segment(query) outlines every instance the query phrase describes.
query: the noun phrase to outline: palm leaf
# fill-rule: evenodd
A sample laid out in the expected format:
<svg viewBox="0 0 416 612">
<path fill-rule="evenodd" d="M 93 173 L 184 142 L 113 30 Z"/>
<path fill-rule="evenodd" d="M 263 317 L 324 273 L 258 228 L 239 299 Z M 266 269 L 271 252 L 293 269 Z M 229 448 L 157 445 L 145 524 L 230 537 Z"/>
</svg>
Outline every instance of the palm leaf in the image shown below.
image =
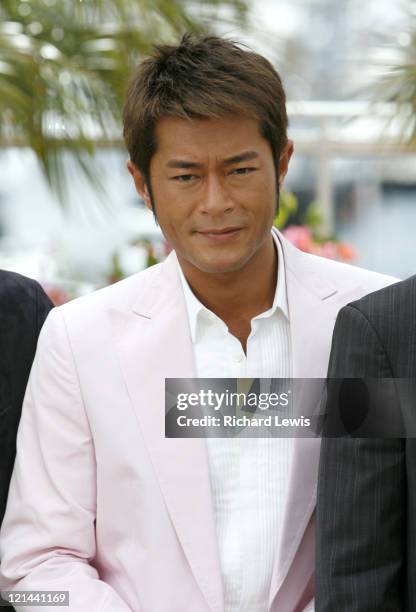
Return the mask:
<svg viewBox="0 0 416 612">
<path fill-rule="evenodd" d="M 35 152 L 47 181 L 58 196 L 60 202 L 65 205 L 68 181 L 65 175 L 64 152 L 71 155 L 82 173 L 97 190 L 101 185 L 94 168 L 93 158 L 96 140 L 113 141 L 121 138 L 121 111 L 124 93 L 131 70 L 141 57 L 150 50 L 154 41 L 173 41 L 186 30 L 203 31 L 214 29 L 213 23 L 220 5 L 229 7 L 237 24 L 244 23 L 246 8 L 242 0 L 205 0 L 203 5 L 207 10 L 203 19 L 199 15 L 202 2 L 185 0 L 32 0 L 28 2 L 2 0 L 0 7 L 0 147 L 16 144 L 30 147 Z"/>
<path fill-rule="evenodd" d="M 416 146 L 416 19 L 413 14 L 409 14 L 409 24 L 412 24 L 411 29 L 411 37 L 410 44 L 400 49 L 400 53 L 401 59 L 395 64 L 385 66 L 385 73 L 380 79 L 376 87 L 375 98 L 379 101 L 388 102 L 394 104 L 396 111 L 396 117 L 400 118 L 401 128 L 401 141 L 406 144 L 412 147 Z"/>
</svg>

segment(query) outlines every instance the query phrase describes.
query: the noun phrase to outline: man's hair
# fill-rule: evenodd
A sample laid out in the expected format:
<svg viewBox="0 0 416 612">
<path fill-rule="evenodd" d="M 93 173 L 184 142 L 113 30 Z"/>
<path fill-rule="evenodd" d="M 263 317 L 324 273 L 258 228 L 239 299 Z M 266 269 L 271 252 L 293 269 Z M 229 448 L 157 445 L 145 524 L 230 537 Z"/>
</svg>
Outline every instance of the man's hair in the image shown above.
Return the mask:
<svg viewBox="0 0 416 612">
<path fill-rule="evenodd" d="M 262 135 L 269 142 L 276 165 L 287 140 L 287 127 L 286 98 L 280 77 L 269 61 L 260 55 L 231 41 L 215 36 L 198 37 L 189 33 L 184 35 L 179 44 L 155 46 L 153 54 L 139 63 L 129 82 L 123 113 L 124 137 L 131 160 L 142 173 L 150 189 L 150 161 L 156 151 L 155 126 L 161 117 L 174 117 L 190 119 L 221 118 L 229 114 L 239 114 L 258 119 Z"/>
</svg>

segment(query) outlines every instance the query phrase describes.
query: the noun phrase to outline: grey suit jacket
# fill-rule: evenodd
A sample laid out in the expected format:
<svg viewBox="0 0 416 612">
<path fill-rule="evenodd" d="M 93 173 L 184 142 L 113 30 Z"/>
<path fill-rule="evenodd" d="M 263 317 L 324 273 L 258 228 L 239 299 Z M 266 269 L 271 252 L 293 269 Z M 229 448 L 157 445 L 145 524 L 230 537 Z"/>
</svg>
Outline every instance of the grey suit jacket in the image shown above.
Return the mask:
<svg viewBox="0 0 416 612">
<path fill-rule="evenodd" d="M 317 512 L 316 582 L 316 612 L 344 612 L 416 611 L 416 439 L 346 438 L 324 438 L 322 442 L 319 474 Z M 338 315 L 333 337 L 328 376 L 332 378 L 351 377 L 416 378 L 416 276 L 371 294 L 343 308 Z"/>
</svg>

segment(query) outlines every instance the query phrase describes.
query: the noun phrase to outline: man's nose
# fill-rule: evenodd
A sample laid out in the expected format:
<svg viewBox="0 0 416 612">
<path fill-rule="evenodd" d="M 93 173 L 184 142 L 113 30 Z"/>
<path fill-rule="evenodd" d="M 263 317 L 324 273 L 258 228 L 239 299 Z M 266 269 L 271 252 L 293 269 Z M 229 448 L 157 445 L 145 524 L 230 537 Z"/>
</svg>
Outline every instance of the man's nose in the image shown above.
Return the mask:
<svg viewBox="0 0 416 612">
<path fill-rule="evenodd" d="M 201 198 L 201 200 L 199 208 L 201 212 L 209 214 L 221 214 L 231 210 L 235 207 L 229 191 L 224 181 L 217 177 L 214 176 L 207 178 L 205 188 Z"/>
</svg>

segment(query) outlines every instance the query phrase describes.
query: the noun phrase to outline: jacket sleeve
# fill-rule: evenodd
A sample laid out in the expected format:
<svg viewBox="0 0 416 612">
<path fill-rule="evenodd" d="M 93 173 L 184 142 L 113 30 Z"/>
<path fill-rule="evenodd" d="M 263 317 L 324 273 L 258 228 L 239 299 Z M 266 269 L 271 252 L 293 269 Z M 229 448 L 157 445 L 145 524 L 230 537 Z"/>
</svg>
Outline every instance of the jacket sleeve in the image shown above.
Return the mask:
<svg viewBox="0 0 416 612">
<path fill-rule="evenodd" d="M 360 438 L 338 438 L 324 437 L 322 441 L 319 473 L 317 511 L 316 586 L 316 612 L 366 612 L 370 610 L 405 610 L 403 565 L 405 561 L 406 490 L 405 445 L 404 439 Z M 392 377 L 388 358 L 376 331 L 361 311 L 348 305 L 340 311 L 334 332 L 328 376 L 332 378 L 355 377 Z"/>
<path fill-rule="evenodd" d="M 93 442 L 61 309 L 54 309 L 50 314 L 41 332 L 24 402 L 17 440 L 17 453 L 5 517 L 0 535 L 0 586 L 2 590 L 40 590 L 69 591 L 69 610 L 80 612 L 129 612 L 130 609 L 113 588 L 101 579 L 95 566 L 96 466 Z M 32 610 L 55 610 L 55 607 L 20 606 L 15 604 L 16 612 L 28 612 Z"/>
</svg>

